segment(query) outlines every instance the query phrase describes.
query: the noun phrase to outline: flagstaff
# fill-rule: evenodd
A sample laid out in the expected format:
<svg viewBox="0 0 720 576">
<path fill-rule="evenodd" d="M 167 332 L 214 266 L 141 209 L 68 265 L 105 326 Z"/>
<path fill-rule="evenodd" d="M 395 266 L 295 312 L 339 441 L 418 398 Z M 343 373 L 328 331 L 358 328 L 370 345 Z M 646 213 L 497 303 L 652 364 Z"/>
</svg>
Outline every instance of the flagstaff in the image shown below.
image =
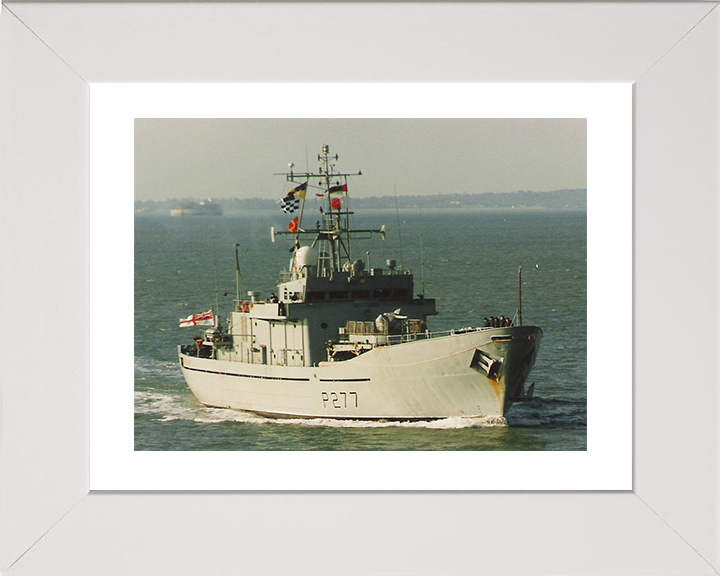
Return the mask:
<svg viewBox="0 0 720 576">
<path fill-rule="evenodd" d="M 238 249 L 240 245 L 237 243 L 234 244 L 235 249 L 236 267 L 236 299 L 235 308 L 239 310 L 241 299 L 241 274 L 240 270 Z"/>
<path fill-rule="evenodd" d="M 519 301 L 518 318 L 518 322 L 521 327 L 523 324 L 522 300 L 522 265 L 519 268 Z"/>
</svg>

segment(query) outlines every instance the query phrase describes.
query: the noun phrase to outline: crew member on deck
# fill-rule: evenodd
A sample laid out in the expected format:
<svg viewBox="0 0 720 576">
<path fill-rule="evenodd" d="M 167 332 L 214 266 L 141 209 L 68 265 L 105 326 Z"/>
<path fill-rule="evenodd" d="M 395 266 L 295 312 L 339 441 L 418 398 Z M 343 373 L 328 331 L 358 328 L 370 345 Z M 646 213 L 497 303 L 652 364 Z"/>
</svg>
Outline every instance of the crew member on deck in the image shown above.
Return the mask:
<svg viewBox="0 0 720 576">
<path fill-rule="evenodd" d="M 201 337 L 194 337 L 194 340 L 197 348 L 197 352 L 196 353 L 197 357 L 201 357 L 201 353 L 204 339 Z"/>
</svg>

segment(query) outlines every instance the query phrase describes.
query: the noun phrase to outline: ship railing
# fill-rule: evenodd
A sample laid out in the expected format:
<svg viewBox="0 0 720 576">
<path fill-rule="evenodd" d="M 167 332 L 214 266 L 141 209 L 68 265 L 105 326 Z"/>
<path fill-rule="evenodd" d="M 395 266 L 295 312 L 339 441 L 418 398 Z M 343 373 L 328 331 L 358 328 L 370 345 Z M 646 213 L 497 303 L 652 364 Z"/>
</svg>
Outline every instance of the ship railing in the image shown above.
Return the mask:
<svg viewBox="0 0 720 576">
<path fill-rule="evenodd" d="M 401 343 L 424 339 L 430 339 L 446 337 L 460 334 L 483 331 L 483 328 L 477 327 L 468 327 L 466 328 L 454 329 L 445 331 L 414 333 L 407 333 L 399 335 L 393 335 L 389 336 L 389 339 L 398 339 L 396 343 Z"/>
</svg>

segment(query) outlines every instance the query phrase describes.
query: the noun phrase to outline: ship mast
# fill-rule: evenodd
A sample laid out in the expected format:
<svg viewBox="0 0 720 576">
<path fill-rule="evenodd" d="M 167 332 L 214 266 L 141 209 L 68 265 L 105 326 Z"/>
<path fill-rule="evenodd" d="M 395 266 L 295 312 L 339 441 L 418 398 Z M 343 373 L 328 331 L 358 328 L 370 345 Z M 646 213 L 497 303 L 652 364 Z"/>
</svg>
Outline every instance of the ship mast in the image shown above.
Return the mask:
<svg viewBox="0 0 720 576">
<path fill-rule="evenodd" d="M 320 172 L 324 175 L 324 182 L 326 206 L 324 213 L 326 235 L 318 237 L 320 253 L 329 250 L 331 265 L 330 273 L 342 269 L 344 263 L 352 263 L 352 257 L 350 247 L 350 212 L 347 205 L 348 190 L 347 179 L 350 174 L 343 174 L 336 172 L 336 166 L 331 160 L 339 161 L 339 155 L 330 156 L 329 145 L 323 145 L 322 153 L 318 155 L 318 160 L 321 164 Z"/>
<path fill-rule="evenodd" d="M 349 196 L 348 187 L 348 178 L 362 175 L 361 171 L 354 173 L 337 172 L 335 163 L 339 160 L 338 154 L 331 155 L 329 145 L 322 145 L 322 151 L 318 156 L 319 167 L 317 172 L 294 172 L 290 163 L 291 171 L 288 173 L 276 173 L 276 175 L 285 175 L 288 182 L 297 184 L 307 183 L 307 189 L 321 189 L 324 206 L 320 207 L 321 217 L 316 223 L 315 230 L 302 230 L 302 218 L 305 213 L 304 198 L 296 229 L 288 232 L 273 232 L 273 235 L 293 234 L 295 238 L 294 248 L 296 252 L 300 247 L 299 239 L 301 235 L 315 235 L 313 246 L 317 247 L 319 254 L 317 276 L 332 277 L 336 271 L 352 268 L 351 238 L 353 234 L 368 233 L 379 233 L 385 236 L 385 228 L 377 229 L 350 229 L 350 217 L 353 213 L 349 209 L 347 200 Z M 312 184 L 313 180 L 318 183 Z"/>
</svg>

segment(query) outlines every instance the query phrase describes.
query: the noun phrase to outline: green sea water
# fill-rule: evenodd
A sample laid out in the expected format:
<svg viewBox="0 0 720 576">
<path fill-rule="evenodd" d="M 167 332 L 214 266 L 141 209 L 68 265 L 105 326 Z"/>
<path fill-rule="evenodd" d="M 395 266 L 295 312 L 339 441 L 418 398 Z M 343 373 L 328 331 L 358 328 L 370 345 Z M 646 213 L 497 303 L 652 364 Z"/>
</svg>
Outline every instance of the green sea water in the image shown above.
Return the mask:
<svg viewBox="0 0 720 576">
<path fill-rule="evenodd" d="M 230 313 L 235 292 L 235 243 L 240 244 L 243 291 L 260 290 L 267 296 L 275 289 L 279 273 L 289 265 L 291 242 L 286 236 L 271 244 L 270 228 L 285 229 L 289 218 L 280 211 L 204 217 L 135 216 L 135 450 L 403 450 L 585 450 L 587 446 L 587 282 L 586 213 L 577 211 L 485 210 L 440 210 L 368 211 L 354 218 L 355 228 L 376 228 L 385 223 L 388 232 L 386 242 L 377 237 L 352 243 L 354 258 L 370 258 L 371 267 L 384 266 L 387 259 L 394 259 L 415 274 L 415 292 L 436 298 L 439 315 L 430 319 L 429 328 L 434 331 L 481 325 L 485 316 L 513 315 L 518 305 L 518 267 L 523 266 L 523 305 L 526 322 L 541 326 L 544 334 L 538 359 L 528 382 L 535 382 L 535 400 L 512 406 L 504 426 L 451 418 L 427 423 L 338 422 L 330 420 L 271 420 L 247 413 L 202 407 L 186 386 L 177 361 L 177 345 L 188 343 L 200 330 L 178 328 L 178 319 L 216 307 L 224 318 Z"/>
</svg>

